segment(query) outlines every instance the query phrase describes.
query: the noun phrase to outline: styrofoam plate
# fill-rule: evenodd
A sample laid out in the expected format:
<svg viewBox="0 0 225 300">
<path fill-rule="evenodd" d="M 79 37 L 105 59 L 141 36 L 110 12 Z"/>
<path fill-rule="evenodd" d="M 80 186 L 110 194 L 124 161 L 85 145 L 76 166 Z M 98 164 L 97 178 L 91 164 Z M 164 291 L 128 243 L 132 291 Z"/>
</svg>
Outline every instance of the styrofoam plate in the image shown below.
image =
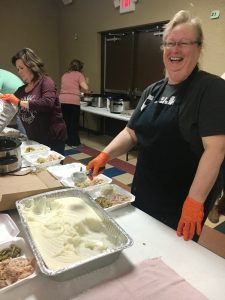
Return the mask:
<svg viewBox="0 0 225 300">
<path fill-rule="evenodd" d="M 94 186 L 91 188 L 89 188 L 88 192 L 93 199 L 95 200 L 99 197 L 104 196 L 104 192 L 107 190 L 110 190 L 113 194 L 117 194 L 122 196 L 126 196 L 127 199 L 121 203 L 116 204 L 116 203 L 111 206 L 107 208 L 103 208 L 107 211 L 110 211 L 118 209 L 126 206 L 129 204 L 130 204 L 135 201 L 135 196 L 129 192 L 119 186 L 115 184 L 104 184 L 106 185 L 98 186 Z"/>
<path fill-rule="evenodd" d="M 82 187 L 76 186 L 72 178 L 73 177 L 68 177 L 70 178 L 65 178 L 61 180 L 60 180 L 62 184 L 66 187 L 71 187 L 79 189 L 89 190 L 94 187 L 93 186 Z M 108 177 L 103 174 L 99 174 L 98 176 L 94 177 L 93 182 L 96 182 L 96 180 L 101 180 L 101 183 L 96 183 L 95 186 L 101 186 L 112 182 L 112 179 Z M 90 182 L 91 184 L 91 180 L 87 178 L 87 182 Z"/>
<path fill-rule="evenodd" d="M 88 106 L 88 102 L 82 101 L 80 103 L 81 106 Z"/>
<path fill-rule="evenodd" d="M 50 150 L 50 148 L 49 147 L 42 144 L 34 145 L 23 145 L 22 143 L 21 148 L 21 155 L 25 156 L 34 154 L 39 153 L 45 152 Z"/>
<path fill-rule="evenodd" d="M 11 240 L 0 244 L 0 251 L 6 248 L 10 247 L 11 244 L 13 244 L 21 248 L 21 257 L 27 258 L 30 259 L 34 259 L 33 255 L 29 247 L 25 242 L 23 238 L 17 237 L 16 237 L 12 239 Z M 21 279 L 12 284 L 0 289 L 0 293 L 3 293 L 26 282 L 31 279 L 37 276 L 38 270 L 37 265 L 35 265 L 35 269 L 34 273 L 23 279 Z"/>
<path fill-rule="evenodd" d="M 0 214 L 0 243 L 4 242 L 8 240 L 12 239 L 12 238 L 17 236 L 19 232 L 19 230 L 18 228 L 12 219 L 8 214 Z"/>
<path fill-rule="evenodd" d="M 80 163 L 71 163 L 69 164 L 53 166 L 48 167 L 47 170 L 49 172 L 55 177 L 60 180 L 63 179 L 70 178 L 74 172 L 84 171 L 86 170 L 86 166 Z"/>
<path fill-rule="evenodd" d="M 62 155 L 54 151 L 45 151 L 47 152 L 36 153 L 24 156 L 25 160 L 32 166 L 34 166 L 38 168 L 46 168 L 50 166 L 60 164 L 61 161 L 65 159 L 66 158 Z M 46 162 L 40 163 L 37 160 L 41 158 L 46 159 Z M 55 159 L 51 160 L 47 160 L 50 155 L 55 156 Z"/>
<path fill-rule="evenodd" d="M 78 189 L 83 189 L 88 190 L 93 186 L 82 188 L 76 186 L 72 178 L 72 174 L 75 172 L 84 171 L 86 170 L 86 166 L 80 163 L 73 163 L 69 164 L 63 165 L 49 167 L 47 168 L 48 172 L 49 172 L 54 176 L 66 187 L 74 187 Z M 112 179 L 108 177 L 103 174 L 99 174 L 99 175 L 95 177 L 95 179 L 99 179 L 103 181 L 104 182 L 95 185 L 100 186 L 107 183 L 111 183 L 112 181 Z M 90 180 L 88 179 L 87 179 L 88 181 Z"/>
</svg>

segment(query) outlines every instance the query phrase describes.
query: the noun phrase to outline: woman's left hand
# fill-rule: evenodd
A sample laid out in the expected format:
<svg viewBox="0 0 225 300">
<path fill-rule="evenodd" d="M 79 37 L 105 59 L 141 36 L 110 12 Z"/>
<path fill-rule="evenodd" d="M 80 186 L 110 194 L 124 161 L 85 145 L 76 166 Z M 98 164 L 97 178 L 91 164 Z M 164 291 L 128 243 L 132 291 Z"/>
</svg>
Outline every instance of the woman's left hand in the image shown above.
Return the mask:
<svg viewBox="0 0 225 300">
<path fill-rule="evenodd" d="M 204 215 L 204 208 L 203 204 L 193 199 L 189 196 L 188 196 L 185 201 L 183 205 L 181 217 L 178 224 L 177 230 L 177 234 L 178 236 L 182 236 L 183 235 L 184 240 L 189 240 L 193 238 L 194 234 L 200 235 L 201 233 L 202 226 L 202 222 Z"/>
</svg>

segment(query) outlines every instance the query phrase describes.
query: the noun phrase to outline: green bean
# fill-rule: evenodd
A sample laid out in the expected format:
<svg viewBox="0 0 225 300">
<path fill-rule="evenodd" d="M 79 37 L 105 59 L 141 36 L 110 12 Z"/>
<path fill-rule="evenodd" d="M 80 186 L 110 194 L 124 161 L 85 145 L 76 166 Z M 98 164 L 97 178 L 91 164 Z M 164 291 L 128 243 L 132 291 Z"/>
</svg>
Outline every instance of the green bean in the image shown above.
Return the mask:
<svg viewBox="0 0 225 300">
<path fill-rule="evenodd" d="M 8 258 L 14 258 L 20 256 L 22 251 L 21 248 L 17 247 L 15 244 L 11 244 L 9 248 L 6 248 L 0 251 L 0 261 L 2 261 Z"/>
</svg>

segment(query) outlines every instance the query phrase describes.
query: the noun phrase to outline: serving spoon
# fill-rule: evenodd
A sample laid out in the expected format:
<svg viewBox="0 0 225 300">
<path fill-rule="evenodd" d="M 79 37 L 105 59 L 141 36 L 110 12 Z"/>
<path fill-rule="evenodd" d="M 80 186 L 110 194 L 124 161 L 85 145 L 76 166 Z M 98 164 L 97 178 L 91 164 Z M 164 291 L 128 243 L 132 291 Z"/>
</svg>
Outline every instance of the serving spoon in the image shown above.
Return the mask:
<svg viewBox="0 0 225 300">
<path fill-rule="evenodd" d="M 79 183 L 79 184 L 84 182 L 86 181 L 88 176 L 92 176 L 93 172 L 93 169 L 86 170 L 82 170 L 82 167 L 80 167 L 80 171 L 79 171 L 72 173 L 72 178 L 75 184 Z M 106 167 L 102 167 L 98 169 L 101 171 L 105 169 L 105 168 Z"/>
<path fill-rule="evenodd" d="M 76 183 L 81 183 L 86 181 L 87 177 L 87 176 L 91 176 L 93 172 L 93 169 L 86 170 L 82 171 L 82 167 L 81 170 L 76 172 L 72 173 L 72 178 L 75 184 Z"/>
</svg>

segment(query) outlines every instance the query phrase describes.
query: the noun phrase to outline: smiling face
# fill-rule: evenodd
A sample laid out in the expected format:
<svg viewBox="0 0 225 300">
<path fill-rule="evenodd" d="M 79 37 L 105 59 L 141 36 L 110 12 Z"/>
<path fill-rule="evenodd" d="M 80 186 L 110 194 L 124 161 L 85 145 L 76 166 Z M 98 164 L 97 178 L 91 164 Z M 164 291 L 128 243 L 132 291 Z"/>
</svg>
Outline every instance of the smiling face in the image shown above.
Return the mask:
<svg viewBox="0 0 225 300">
<path fill-rule="evenodd" d="M 167 71 L 170 84 L 178 84 L 184 80 L 190 75 L 197 64 L 201 51 L 201 46 L 196 43 L 191 44 L 187 44 L 186 46 L 178 45 L 177 44 L 172 47 L 168 47 L 164 46 L 163 55 L 163 60 Z M 181 42 L 186 43 L 193 42 L 197 40 L 197 34 L 195 28 L 192 24 L 188 23 L 183 23 L 185 24 L 180 24 L 174 27 L 168 35 L 166 39 L 166 43 L 175 42 Z"/>
<path fill-rule="evenodd" d="M 15 65 L 17 69 L 17 71 L 19 75 L 24 82 L 29 83 L 32 81 L 34 76 L 32 72 L 24 63 L 22 59 L 17 59 Z"/>
</svg>

